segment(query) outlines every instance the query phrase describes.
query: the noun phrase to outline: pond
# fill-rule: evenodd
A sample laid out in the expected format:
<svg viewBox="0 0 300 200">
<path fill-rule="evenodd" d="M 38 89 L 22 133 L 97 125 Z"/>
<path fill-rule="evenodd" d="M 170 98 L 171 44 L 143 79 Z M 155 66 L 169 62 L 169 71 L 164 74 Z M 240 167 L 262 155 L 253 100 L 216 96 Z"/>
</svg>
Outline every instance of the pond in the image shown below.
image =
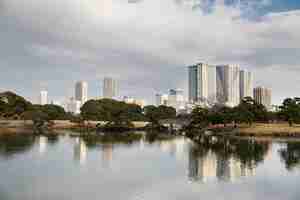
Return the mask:
<svg viewBox="0 0 300 200">
<path fill-rule="evenodd" d="M 203 199 L 218 200 L 222 199 L 241 200 L 257 199 L 262 200 L 300 200 L 299 186 L 300 182 L 300 142 L 276 139 L 249 139 L 209 138 L 204 140 L 199 144 L 195 144 L 188 139 L 182 137 L 178 137 L 168 140 L 153 141 L 149 142 L 146 138 L 130 143 L 115 142 L 105 143 L 90 143 L 78 138 L 70 137 L 66 135 L 55 138 L 22 136 L 0 138 L 0 200 L 80 200 L 84 199 L 93 200 L 99 199 L 114 200 L 196 200 Z"/>
</svg>

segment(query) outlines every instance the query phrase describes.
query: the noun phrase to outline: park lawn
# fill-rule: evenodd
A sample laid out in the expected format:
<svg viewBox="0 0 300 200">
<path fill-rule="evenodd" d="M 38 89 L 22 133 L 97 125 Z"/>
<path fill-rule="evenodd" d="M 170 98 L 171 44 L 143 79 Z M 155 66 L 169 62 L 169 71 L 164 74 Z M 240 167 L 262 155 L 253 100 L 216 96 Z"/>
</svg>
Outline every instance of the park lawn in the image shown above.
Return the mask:
<svg viewBox="0 0 300 200">
<path fill-rule="evenodd" d="M 291 127 L 290 127 L 288 123 L 256 123 L 251 126 L 251 127 L 247 125 L 240 125 L 237 131 L 239 136 L 279 136 L 283 137 L 288 136 L 300 137 L 300 125 L 296 124 Z"/>
</svg>

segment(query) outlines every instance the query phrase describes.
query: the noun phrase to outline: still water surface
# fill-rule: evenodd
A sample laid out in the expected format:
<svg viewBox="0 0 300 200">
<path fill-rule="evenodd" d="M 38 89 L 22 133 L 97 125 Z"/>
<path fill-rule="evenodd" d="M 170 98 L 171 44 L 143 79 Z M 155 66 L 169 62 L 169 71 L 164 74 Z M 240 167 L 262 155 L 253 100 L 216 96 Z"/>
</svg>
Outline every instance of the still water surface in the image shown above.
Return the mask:
<svg viewBox="0 0 300 200">
<path fill-rule="evenodd" d="M 80 139 L 67 136 L 62 136 L 58 138 L 34 137 L 17 137 L 0 139 L 0 200 L 81 200 L 85 199 L 94 200 L 104 199 L 111 200 L 197 200 L 201 199 L 220 200 L 224 199 L 239 200 L 257 199 L 262 200 L 300 200 L 300 142 L 272 140 L 253 140 L 221 139 L 211 138 L 205 141 L 200 145 L 196 145 L 187 139 L 180 137 L 170 140 L 149 142 L 144 139 L 130 144 L 114 143 L 98 143 L 90 144 Z"/>
</svg>

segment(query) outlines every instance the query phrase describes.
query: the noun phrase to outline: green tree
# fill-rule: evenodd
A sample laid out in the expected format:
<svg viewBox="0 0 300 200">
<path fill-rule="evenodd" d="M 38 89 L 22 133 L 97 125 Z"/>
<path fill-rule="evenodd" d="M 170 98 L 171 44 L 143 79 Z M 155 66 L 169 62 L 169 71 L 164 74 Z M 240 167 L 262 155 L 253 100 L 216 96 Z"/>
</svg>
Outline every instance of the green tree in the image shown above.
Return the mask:
<svg viewBox="0 0 300 200">
<path fill-rule="evenodd" d="M 48 120 L 65 120 L 67 118 L 67 114 L 64 109 L 65 108 L 61 108 L 63 107 L 57 105 L 47 104 L 48 105 L 43 105 L 41 108 L 42 112 L 43 112 L 48 116 Z"/>
<path fill-rule="evenodd" d="M 100 120 L 101 116 L 100 109 L 101 111 L 101 105 L 99 101 L 97 100 L 88 100 L 81 108 L 81 116 L 82 116 L 84 120 L 91 120 L 95 121 Z"/>
<path fill-rule="evenodd" d="M 28 101 L 26 100 L 22 97 L 12 92 L 3 92 L 5 93 L 0 93 L 0 100 L 1 98 L 0 105 L 0 114 L 2 117 L 10 119 L 11 118 L 19 118 L 21 114 L 27 110 L 30 110 L 32 106 L 32 104 Z"/>
<path fill-rule="evenodd" d="M 300 117 L 300 99 L 298 98 L 288 98 L 283 101 L 282 106 L 280 106 L 280 113 L 279 113 L 284 119 L 284 120 L 288 121 L 289 125 L 292 126 L 295 122 L 299 121 Z"/>
</svg>

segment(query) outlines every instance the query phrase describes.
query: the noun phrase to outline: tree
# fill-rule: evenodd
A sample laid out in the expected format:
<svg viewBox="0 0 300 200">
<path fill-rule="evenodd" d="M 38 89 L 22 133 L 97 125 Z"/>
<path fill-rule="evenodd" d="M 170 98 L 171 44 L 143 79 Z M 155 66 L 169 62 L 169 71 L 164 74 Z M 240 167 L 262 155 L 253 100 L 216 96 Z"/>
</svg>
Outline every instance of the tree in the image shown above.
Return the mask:
<svg viewBox="0 0 300 200">
<path fill-rule="evenodd" d="M 151 105 L 144 107 L 144 113 L 147 119 L 151 122 L 153 122 L 165 119 L 172 119 L 176 117 L 176 110 L 175 108 L 163 105 L 158 106 L 158 107 Z"/>
<path fill-rule="evenodd" d="M 65 108 L 61 108 L 63 107 L 57 105 L 47 104 L 48 105 L 43 105 L 41 110 L 48 116 L 48 120 L 63 120 L 67 118 L 67 114 L 64 109 Z"/>
<path fill-rule="evenodd" d="M 84 120 L 93 120 L 95 121 L 100 120 L 101 116 L 100 109 L 101 109 L 101 105 L 99 101 L 95 100 L 89 100 L 82 106 L 80 110 L 81 110 L 81 116 L 82 116 Z"/>
<path fill-rule="evenodd" d="M 298 98 L 288 98 L 283 101 L 282 106 L 280 106 L 280 116 L 281 116 L 287 121 L 291 127 L 295 122 L 299 121 L 300 117 L 300 99 Z"/>
<path fill-rule="evenodd" d="M 19 96 L 12 92 L 3 92 L 5 93 L 0 93 L 0 100 L 1 98 L 0 105 L 0 112 L 2 117 L 6 118 L 10 118 L 17 117 L 17 118 L 24 112 L 31 109 L 32 105 L 29 101 L 25 100 L 23 97 Z"/>
</svg>

